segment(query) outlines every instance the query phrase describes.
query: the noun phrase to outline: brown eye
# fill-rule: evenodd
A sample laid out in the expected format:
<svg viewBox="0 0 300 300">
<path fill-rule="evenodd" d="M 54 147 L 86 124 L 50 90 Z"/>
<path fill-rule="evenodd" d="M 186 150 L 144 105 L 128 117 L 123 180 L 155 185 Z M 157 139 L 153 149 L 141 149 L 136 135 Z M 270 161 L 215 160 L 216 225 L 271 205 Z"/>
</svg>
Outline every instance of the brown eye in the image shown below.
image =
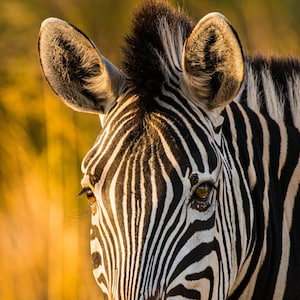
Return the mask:
<svg viewBox="0 0 300 300">
<path fill-rule="evenodd" d="M 212 187 L 212 186 L 208 181 L 197 186 L 192 195 L 191 202 L 191 207 L 201 212 L 202 212 L 209 208 L 211 204 L 210 198 L 210 194 Z"/>
<path fill-rule="evenodd" d="M 211 189 L 211 185 L 208 183 L 202 183 L 204 184 L 200 184 L 196 189 L 194 193 L 195 196 L 204 201 L 207 199 L 210 193 Z"/>
<path fill-rule="evenodd" d="M 92 188 L 87 187 L 84 187 L 79 194 L 80 197 L 81 195 L 85 194 L 90 204 L 92 204 L 96 202 L 96 198 L 94 194 L 91 189 Z"/>
<path fill-rule="evenodd" d="M 91 204 L 95 203 L 96 202 L 96 198 L 94 194 L 91 189 L 88 189 L 86 192 L 86 196 L 88 200 L 90 203 Z"/>
</svg>

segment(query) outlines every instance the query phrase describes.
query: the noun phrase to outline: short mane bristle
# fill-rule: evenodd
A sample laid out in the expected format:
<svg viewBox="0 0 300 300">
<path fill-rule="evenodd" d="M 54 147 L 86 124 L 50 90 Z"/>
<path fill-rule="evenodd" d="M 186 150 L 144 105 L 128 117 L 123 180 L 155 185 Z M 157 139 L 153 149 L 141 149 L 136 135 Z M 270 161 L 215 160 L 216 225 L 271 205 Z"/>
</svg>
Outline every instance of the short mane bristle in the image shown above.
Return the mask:
<svg viewBox="0 0 300 300">
<path fill-rule="evenodd" d="M 182 44 L 191 31 L 193 27 L 191 20 L 186 16 L 182 10 L 173 8 L 164 1 L 145 1 L 139 10 L 135 12 L 132 22 L 131 34 L 125 38 L 126 44 L 123 50 L 124 54 L 123 63 L 123 68 L 128 78 L 132 92 L 143 98 L 146 106 L 148 105 L 147 100 L 152 98 L 157 95 L 164 80 L 164 73 L 161 61 L 167 62 L 167 54 L 163 44 L 160 29 L 160 23 L 163 19 L 174 35 L 176 35 L 180 29 L 183 39 Z"/>
</svg>

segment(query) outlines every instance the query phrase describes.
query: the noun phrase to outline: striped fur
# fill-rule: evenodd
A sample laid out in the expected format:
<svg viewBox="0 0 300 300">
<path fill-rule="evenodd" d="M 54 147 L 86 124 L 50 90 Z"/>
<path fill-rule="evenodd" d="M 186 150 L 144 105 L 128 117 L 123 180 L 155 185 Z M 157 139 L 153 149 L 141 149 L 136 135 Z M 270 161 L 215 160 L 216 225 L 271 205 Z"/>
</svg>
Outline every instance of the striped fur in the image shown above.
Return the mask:
<svg viewBox="0 0 300 300">
<path fill-rule="evenodd" d="M 103 130 L 82 163 L 83 177 L 82 184 L 92 204 L 91 249 L 95 279 L 107 298 L 112 300 L 193 299 L 298 299 L 300 295 L 300 220 L 297 216 L 300 212 L 300 135 L 299 131 L 300 101 L 300 62 L 295 59 L 245 57 L 245 78 L 239 93 L 232 99 L 234 93 L 225 89 L 227 99 L 215 106 L 199 101 L 191 91 L 182 61 L 188 39 L 195 25 L 183 14 L 162 3 L 147 1 L 134 17 L 133 32 L 124 48 L 126 85 L 122 82 L 122 92 L 114 106 L 105 116 Z M 211 185 L 207 208 L 202 210 L 194 206 L 195 190 L 204 183 Z M 218 65 L 218 54 L 229 55 L 224 49 L 215 49 L 214 39 L 208 39 L 203 55 Z M 217 16 L 221 26 L 215 29 L 232 35 L 227 41 L 235 39 L 235 44 L 239 42 L 234 30 Z M 217 88 L 216 82 L 211 82 L 211 86 L 200 89 L 199 95 L 215 96 L 211 87 Z M 239 60 L 231 64 L 239 67 Z M 237 79 L 242 73 L 236 69 Z"/>
<path fill-rule="evenodd" d="M 111 299 L 164 299 L 178 295 L 186 299 L 263 299 L 296 299 L 300 292 L 297 288 L 300 261 L 297 255 L 300 223 L 293 215 L 299 203 L 300 166 L 299 161 L 299 132 L 295 124 L 285 125 L 285 109 L 290 114 L 286 118 L 296 119 L 297 112 L 289 110 L 289 103 L 291 87 L 298 77 L 287 77 L 283 84 L 268 77 L 268 87 L 264 80 L 272 73 L 268 65 L 261 64 L 261 69 L 252 66 L 252 61 L 248 59 L 247 81 L 239 99 L 225 109 L 222 133 L 216 131 L 205 113 L 187 101 L 181 90 L 179 81 L 165 83 L 160 94 L 154 99 L 158 110 L 146 116 L 142 125 L 136 122 L 136 115 L 140 108 L 139 98 L 125 96 L 117 107 L 111 111 L 100 137 L 83 163 L 83 173 L 98 177 L 94 191 L 99 202 L 99 211 L 92 219 L 91 241 L 93 256 L 97 257 L 94 274 L 100 285 Z M 191 186 L 188 175 L 198 173 L 202 181 L 212 181 L 217 188 L 212 196 L 214 201 L 210 210 L 203 215 L 191 210 L 189 203 Z M 98 266 L 100 255 L 104 265 Z M 209 261 L 200 264 L 201 259 Z"/>
</svg>

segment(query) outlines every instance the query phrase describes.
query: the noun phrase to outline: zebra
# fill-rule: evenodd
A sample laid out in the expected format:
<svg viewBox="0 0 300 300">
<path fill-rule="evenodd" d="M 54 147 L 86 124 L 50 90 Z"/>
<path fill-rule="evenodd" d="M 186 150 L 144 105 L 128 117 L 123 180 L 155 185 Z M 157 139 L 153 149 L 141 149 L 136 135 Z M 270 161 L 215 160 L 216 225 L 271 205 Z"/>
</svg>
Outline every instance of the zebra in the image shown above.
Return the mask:
<svg viewBox="0 0 300 300">
<path fill-rule="evenodd" d="M 82 162 L 82 192 L 90 202 L 91 216 L 90 244 L 94 276 L 105 297 L 113 300 L 193 299 L 300 299 L 300 186 L 300 61 L 292 57 L 245 56 L 238 35 L 228 20 L 221 13 L 210 13 L 195 24 L 181 8 L 175 9 L 165 2 L 147 0 L 133 15 L 131 33 L 125 37 L 122 68 L 118 68 L 103 56 L 90 39 L 75 27 L 60 19 L 50 18 L 42 22 L 39 40 L 39 54 L 44 75 L 55 92 L 73 110 L 100 115 L 102 130 Z"/>
</svg>

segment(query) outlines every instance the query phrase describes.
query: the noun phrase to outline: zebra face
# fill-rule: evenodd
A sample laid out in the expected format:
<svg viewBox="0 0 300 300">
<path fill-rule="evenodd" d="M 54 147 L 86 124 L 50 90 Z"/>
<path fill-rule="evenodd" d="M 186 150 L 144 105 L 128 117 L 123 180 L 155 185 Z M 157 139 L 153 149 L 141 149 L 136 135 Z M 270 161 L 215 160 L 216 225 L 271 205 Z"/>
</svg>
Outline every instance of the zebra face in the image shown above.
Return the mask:
<svg viewBox="0 0 300 300">
<path fill-rule="evenodd" d="M 85 174 L 82 182 L 92 206 L 91 248 L 94 265 L 94 275 L 102 289 L 113 299 L 123 298 L 128 299 L 150 299 L 155 295 L 161 299 L 165 299 L 179 292 L 188 294 L 188 290 L 201 290 L 202 297 L 211 293 L 206 282 L 218 277 L 217 273 L 220 257 L 216 224 L 216 210 L 220 196 L 220 182 L 227 174 L 223 174 L 224 170 L 223 159 L 219 146 L 212 136 L 207 136 L 206 128 L 201 128 L 200 109 L 193 128 L 187 125 L 193 123 L 192 119 L 185 125 L 182 119 L 178 122 L 172 112 L 172 106 L 164 113 L 152 113 L 148 118 L 147 123 L 137 125 L 134 109 L 127 110 L 130 102 L 131 107 L 137 99 L 126 99 L 109 113 L 103 131 L 94 146 L 83 161 L 83 170 Z M 127 115 L 126 119 L 121 117 Z"/>
<path fill-rule="evenodd" d="M 92 219 L 91 234 L 91 249 L 95 279 L 109 299 L 220 299 L 226 297 L 236 274 L 235 258 L 232 252 L 231 242 L 224 237 L 224 230 L 234 231 L 233 227 L 223 228 L 221 220 L 239 196 L 233 189 L 239 183 L 222 130 L 224 108 L 237 94 L 243 80 L 244 71 L 243 56 L 237 36 L 228 21 L 221 15 L 216 13 L 206 16 L 195 26 L 182 14 L 161 3 L 146 2 L 134 18 L 132 35 L 126 38 L 124 73 L 103 57 L 92 42 L 76 28 L 58 19 L 47 19 L 42 25 L 39 44 L 41 63 L 46 77 L 55 92 L 73 109 L 99 114 L 103 128 L 94 145 L 83 160 L 82 167 L 84 175 L 82 180 L 83 190 L 91 204 Z"/>
</svg>

